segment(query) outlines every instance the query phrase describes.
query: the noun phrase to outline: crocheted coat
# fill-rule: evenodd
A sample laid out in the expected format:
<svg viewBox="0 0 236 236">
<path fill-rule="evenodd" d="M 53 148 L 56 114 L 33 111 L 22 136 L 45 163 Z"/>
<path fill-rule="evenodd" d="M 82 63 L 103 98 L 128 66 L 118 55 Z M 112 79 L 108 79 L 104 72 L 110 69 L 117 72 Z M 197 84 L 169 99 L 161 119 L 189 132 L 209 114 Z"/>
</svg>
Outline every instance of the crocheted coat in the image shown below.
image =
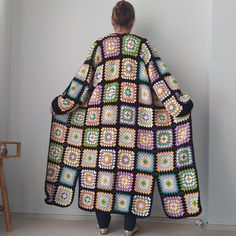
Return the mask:
<svg viewBox="0 0 236 236">
<path fill-rule="evenodd" d="M 131 33 L 112 33 L 101 37 L 94 41 L 85 60 L 63 93 L 55 97 L 52 102 L 52 108 L 56 115 L 52 115 L 45 184 L 45 200 L 47 204 L 63 207 L 69 207 L 73 201 L 77 180 L 79 184 L 78 207 L 86 211 L 103 211 L 112 213 L 123 214 L 131 213 L 140 218 L 145 218 L 150 215 L 153 201 L 154 186 L 157 185 L 165 215 L 169 218 L 181 218 L 197 216 L 202 212 L 200 197 L 198 177 L 194 154 L 191 113 L 193 107 L 193 103 L 189 95 L 181 90 L 175 78 L 168 70 L 167 66 L 160 57 L 158 52 L 150 43 L 148 39 Z"/>
</svg>

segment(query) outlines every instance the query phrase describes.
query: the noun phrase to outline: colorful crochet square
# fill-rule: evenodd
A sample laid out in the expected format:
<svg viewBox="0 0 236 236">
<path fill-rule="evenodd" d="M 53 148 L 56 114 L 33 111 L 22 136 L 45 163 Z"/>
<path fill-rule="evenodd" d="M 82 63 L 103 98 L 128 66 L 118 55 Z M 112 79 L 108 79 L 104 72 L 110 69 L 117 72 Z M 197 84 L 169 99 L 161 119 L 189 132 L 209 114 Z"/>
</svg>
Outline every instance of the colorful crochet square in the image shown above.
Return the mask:
<svg viewBox="0 0 236 236">
<path fill-rule="evenodd" d="M 149 172 L 153 172 L 154 170 L 154 154 L 146 152 L 138 152 L 137 154 L 137 158 L 136 169 L 140 171 Z"/>
<path fill-rule="evenodd" d="M 64 184 L 69 185 L 71 188 L 76 180 L 76 175 L 77 171 L 73 169 L 67 167 L 63 167 L 62 170 L 60 178 L 60 182 Z"/>
<path fill-rule="evenodd" d="M 97 85 L 94 89 L 89 100 L 88 104 L 91 105 L 97 105 L 101 103 L 102 93 L 102 87 L 101 85 Z"/>
<path fill-rule="evenodd" d="M 69 97 L 69 98 L 73 99 L 77 99 L 83 87 L 82 83 L 81 83 L 78 79 L 74 78 L 71 83 L 69 88 L 67 94 Z"/>
<path fill-rule="evenodd" d="M 103 102 L 105 103 L 112 102 L 116 102 L 118 100 L 119 84 L 116 82 L 111 83 L 105 84 L 104 89 L 103 98 Z"/>
<path fill-rule="evenodd" d="M 180 89 L 179 86 L 178 82 L 176 80 L 173 75 L 169 75 L 171 76 L 166 76 L 164 79 L 168 86 L 171 90 L 179 90 Z"/>
<path fill-rule="evenodd" d="M 67 143 L 68 142 L 71 145 L 77 146 L 81 146 L 82 144 L 82 136 L 83 130 L 81 129 L 79 129 L 71 127 L 69 130 L 68 139 Z"/>
<path fill-rule="evenodd" d="M 48 163 L 47 170 L 47 181 L 52 182 L 56 182 L 58 178 L 60 169 L 60 166 L 56 164 L 50 163 Z"/>
<path fill-rule="evenodd" d="M 135 185 L 134 190 L 139 193 L 146 194 L 151 194 L 153 185 L 153 176 L 151 175 L 149 175 L 141 173 L 137 173 L 136 176 L 135 181 Z"/>
<path fill-rule="evenodd" d="M 139 51 L 139 47 L 141 40 L 137 37 L 131 35 L 128 35 L 124 36 L 122 43 L 122 52 L 125 56 L 126 55 L 138 56 Z"/>
<path fill-rule="evenodd" d="M 97 67 L 95 72 L 94 74 L 93 81 L 93 85 L 95 88 L 98 84 L 99 83 L 103 80 L 103 69 L 104 65 L 101 65 Z"/>
<path fill-rule="evenodd" d="M 113 125 L 117 123 L 117 106 L 107 105 L 108 106 L 103 106 L 102 110 L 102 114 L 101 123 L 104 124 L 109 124 Z"/>
<path fill-rule="evenodd" d="M 176 142 L 176 146 L 178 146 L 182 144 L 186 143 L 190 141 L 190 126 L 188 121 L 187 123 L 180 125 L 179 125 L 175 128 Z"/>
<path fill-rule="evenodd" d="M 122 61 L 122 66 L 121 75 L 122 79 L 135 80 L 137 75 L 137 61 L 133 59 L 129 58 L 123 58 Z"/>
<path fill-rule="evenodd" d="M 98 189 L 107 190 L 111 190 L 113 189 L 114 179 L 114 173 L 112 172 L 103 171 L 99 171 L 98 174 L 97 187 Z"/>
<path fill-rule="evenodd" d="M 87 190 L 82 189 L 80 193 L 79 204 L 82 208 L 89 209 L 93 209 L 95 197 L 95 192 Z"/>
<path fill-rule="evenodd" d="M 76 148 L 68 147 L 66 147 L 64 158 L 64 163 L 69 166 L 73 167 L 77 167 L 79 166 L 80 156 L 80 150 Z"/>
<path fill-rule="evenodd" d="M 134 148 L 135 144 L 135 137 L 136 131 L 135 129 L 127 128 L 122 127 L 121 129 L 120 127 L 119 134 L 119 146 L 121 147 Z"/>
<path fill-rule="evenodd" d="M 51 138 L 56 141 L 62 143 L 65 141 L 65 140 L 67 128 L 65 125 L 58 124 L 60 123 L 53 122 L 52 124 L 51 133 Z"/>
<path fill-rule="evenodd" d="M 153 86 L 154 91 L 155 91 L 158 97 L 161 101 L 168 97 L 171 93 L 164 81 L 165 80 L 163 80 L 156 82 Z"/>
<path fill-rule="evenodd" d="M 121 87 L 120 100 L 124 102 L 131 103 L 135 103 L 136 101 L 136 99 L 137 87 L 135 83 L 123 82 L 121 83 Z"/>
<path fill-rule="evenodd" d="M 105 127 L 101 129 L 100 145 L 106 147 L 112 147 L 116 146 L 116 141 L 117 129 L 115 128 L 111 128 Z"/>
<path fill-rule="evenodd" d="M 95 170 L 83 169 L 81 171 L 81 186 L 85 188 L 92 189 L 96 188 L 95 187 L 96 176 L 97 172 Z"/>
<path fill-rule="evenodd" d="M 56 186 L 47 182 L 45 184 L 46 191 L 45 195 L 46 193 L 46 198 L 48 202 L 53 202 L 56 190 Z"/>
<path fill-rule="evenodd" d="M 92 61 L 93 61 L 94 66 L 97 66 L 102 60 L 102 53 L 101 46 L 98 46 L 93 59 Z"/>
<path fill-rule="evenodd" d="M 115 150 L 107 149 L 101 149 L 99 155 L 99 161 L 98 166 L 101 168 L 109 169 L 113 169 L 115 166 L 116 155 L 116 151 Z"/>
<path fill-rule="evenodd" d="M 181 112 L 183 108 L 178 102 L 174 96 L 171 96 L 171 97 L 167 99 L 164 103 L 165 107 L 167 110 L 168 111 L 169 111 L 171 115 L 176 116 Z"/>
<path fill-rule="evenodd" d="M 118 59 L 116 60 L 112 60 L 106 61 L 105 66 L 105 75 L 104 79 L 108 81 L 110 80 L 114 80 L 118 78 L 119 78 L 120 68 L 120 60 Z"/>
<path fill-rule="evenodd" d="M 164 60 L 163 62 L 160 58 L 155 61 L 160 73 L 160 74 L 164 75 L 164 74 L 168 73 L 168 69 L 166 64 L 164 62 Z"/>
<path fill-rule="evenodd" d="M 133 203 L 131 211 L 134 215 L 137 215 L 142 217 L 147 216 L 150 214 L 151 202 L 151 198 L 147 196 L 138 195 L 134 195 L 133 199 Z"/>
<path fill-rule="evenodd" d="M 65 114 L 67 113 L 60 115 L 54 115 L 55 121 L 58 121 L 65 124 L 69 121 L 69 114 Z"/>
<path fill-rule="evenodd" d="M 147 64 L 151 58 L 151 54 L 149 50 L 146 45 L 147 44 L 142 43 L 141 48 L 140 54 L 140 58 L 146 63 L 144 64 Z"/>
<path fill-rule="evenodd" d="M 156 135 L 156 142 L 157 148 L 171 148 L 173 145 L 173 137 L 172 130 L 170 129 L 167 129 L 163 130 L 157 130 Z"/>
<path fill-rule="evenodd" d="M 119 37 L 111 37 L 109 38 L 108 38 L 103 41 L 104 57 L 107 58 L 119 55 L 120 51 L 120 41 Z"/>
<path fill-rule="evenodd" d="M 164 210 L 167 216 L 172 217 L 170 218 L 175 218 L 182 217 L 184 214 L 183 202 L 181 197 L 179 196 L 168 196 L 170 197 L 166 197 L 163 199 L 164 205 Z"/>
<path fill-rule="evenodd" d="M 95 126 L 99 124 L 100 120 L 100 109 L 102 108 L 98 107 L 90 107 L 92 108 L 88 108 L 86 116 L 86 125 L 88 125 Z"/>
<path fill-rule="evenodd" d="M 58 97 L 57 105 L 62 112 L 67 111 L 74 107 L 75 102 L 74 101 L 69 99 L 70 98 L 63 98 L 61 95 L 59 96 Z"/>
<path fill-rule="evenodd" d="M 197 192 L 193 193 L 189 193 L 184 195 L 184 198 L 187 211 L 190 214 L 195 214 L 200 211 L 199 206 L 199 193 Z"/>
<path fill-rule="evenodd" d="M 148 72 L 151 84 L 152 83 L 153 83 L 158 80 L 159 80 L 159 76 L 160 78 L 158 71 L 157 71 L 155 63 L 152 61 L 148 64 Z"/>
<path fill-rule="evenodd" d="M 58 186 L 58 188 L 56 192 L 55 201 L 58 204 L 63 206 L 67 206 L 71 204 L 72 202 L 73 193 L 72 189 L 62 186 Z"/>
<path fill-rule="evenodd" d="M 160 186 L 161 192 L 164 194 L 177 194 L 179 190 L 177 180 L 177 178 L 175 174 L 160 174 L 159 176 L 158 174 L 158 179 Z"/>
<path fill-rule="evenodd" d="M 131 106 L 121 105 L 120 110 L 120 123 L 123 124 L 131 125 L 135 125 L 136 117 L 136 108 L 133 106 Z"/>
<path fill-rule="evenodd" d="M 85 120 L 85 116 L 86 110 L 82 108 L 79 109 L 75 110 L 77 111 L 74 111 L 71 117 L 71 124 L 75 126 L 80 126 L 78 127 L 84 126 Z"/>
<path fill-rule="evenodd" d="M 49 156 L 48 156 L 51 161 L 56 163 L 60 163 L 62 159 L 63 150 L 63 146 L 55 143 L 50 143 L 49 150 Z"/>
<path fill-rule="evenodd" d="M 138 137 L 137 144 L 138 148 L 148 150 L 152 150 L 154 147 L 154 136 L 153 131 L 149 130 L 151 131 L 147 130 L 139 129 L 138 132 Z"/>
<path fill-rule="evenodd" d="M 118 171 L 116 175 L 117 179 L 116 177 L 116 190 L 124 191 L 128 192 L 132 191 L 133 179 L 133 173 L 128 172 L 124 172 Z"/>
<path fill-rule="evenodd" d="M 119 212 L 126 213 L 130 210 L 129 209 L 131 201 L 131 196 L 127 194 L 116 193 L 115 197 L 115 201 L 114 210 Z"/>
<path fill-rule="evenodd" d="M 97 147 L 99 139 L 99 129 L 91 128 L 92 129 L 87 128 L 89 129 L 85 129 L 84 140 L 84 146 L 89 147 Z"/>
<path fill-rule="evenodd" d="M 145 65 L 143 61 L 140 61 L 139 64 L 139 72 L 138 79 L 143 82 L 147 82 L 148 84 L 149 80 L 148 73 Z"/>
<path fill-rule="evenodd" d="M 81 166 L 84 167 L 95 168 L 96 166 L 96 164 L 98 152 L 97 150 L 88 149 L 84 149 L 83 152 L 82 157 L 82 161 Z"/>
<path fill-rule="evenodd" d="M 151 91 L 148 85 L 144 84 L 139 84 L 139 101 L 141 104 L 150 105 L 153 103 Z"/>
<path fill-rule="evenodd" d="M 151 108 L 143 107 L 139 107 L 138 110 L 138 125 L 144 127 L 152 127 L 153 125 L 153 109 Z"/>
<path fill-rule="evenodd" d="M 134 163 L 135 157 L 135 153 L 132 151 L 120 149 L 118 152 L 118 155 L 117 166 L 119 169 L 132 170 L 134 169 Z"/>
<path fill-rule="evenodd" d="M 188 168 L 190 169 L 186 169 L 179 172 L 179 177 L 181 189 L 181 190 L 185 191 L 198 189 L 197 188 L 198 186 L 196 172 L 194 168 Z"/>
<path fill-rule="evenodd" d="M 157 155 L 157 171 L 160 172 L 173 171 L 174 169 L 174 152 L 172 151 L 168 151 L 166 152 L 158 152 Z"/>
<path fill-rule="evenodd" d="M 179 167 L 183 167 L 188 166 L 193 164 L 193 160 L 192 151 L 190 146 L 188 146 L 186 147 L 178 148 L 176 152 L 176 166 Z"/>
<path fill-rule="evenodd" d="M 96 209 L 103 211 L 110 212 L 112 208 L 113 196 L 111 193 L 99 192 L 97 192 L 96 203 Z"/>
<path fill-rule="evenodd" d="M 78 80 L 85 81 L 87 78 L 89 72 L 90 66 L 87 64 L 83 64 L 78 70 L 78 71 L 75 76 Z"/>
<path fill-rule="evenodd" d="M 164 109 L 155 109 L 154 113 L 155 115 L 155 123 L 153 123 L 157 126 L 161 126 L 159 127 L 166 126 L 170 126 L 171 124 L 171 117 L 169 113 Z"/>
</svg>

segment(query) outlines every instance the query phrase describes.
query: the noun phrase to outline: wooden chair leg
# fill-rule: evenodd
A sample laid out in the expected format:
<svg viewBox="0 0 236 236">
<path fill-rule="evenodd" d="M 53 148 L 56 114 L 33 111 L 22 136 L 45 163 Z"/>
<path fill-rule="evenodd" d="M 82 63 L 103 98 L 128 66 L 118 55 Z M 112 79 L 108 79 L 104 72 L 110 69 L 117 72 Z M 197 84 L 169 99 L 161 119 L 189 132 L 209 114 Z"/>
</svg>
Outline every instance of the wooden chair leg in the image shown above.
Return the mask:
<svg viewBox="0 0 236 236">
<path fill-rule="evenodd" d="M 7 232 L 13 231 L 12 230 L 11 214 L 10 212 L 8 196 L 7 188 L 5 180 L 3 165 L 3 159 L 0 158 L 0 185 L 1 189 L 2 197 L 3 204 L 2 209 Z"/>
</svg>

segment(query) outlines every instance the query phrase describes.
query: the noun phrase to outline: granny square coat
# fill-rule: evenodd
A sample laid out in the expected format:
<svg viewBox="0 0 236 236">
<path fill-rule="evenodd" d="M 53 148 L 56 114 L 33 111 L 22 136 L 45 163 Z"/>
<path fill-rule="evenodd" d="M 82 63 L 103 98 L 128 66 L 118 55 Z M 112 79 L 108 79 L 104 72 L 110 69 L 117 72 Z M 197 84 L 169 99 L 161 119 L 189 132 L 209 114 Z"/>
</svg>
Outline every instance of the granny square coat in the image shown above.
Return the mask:
<svg viewBox="0 0 236 236">
<path fill-rule="evenodd" d="M 133 214 L 140 218 L 150 217 L 153 200 L 154 187 L 156 182 L 165 214 L 169 218 L 181 218 L 197 216 L 202 212 L 199 187 L 198 173 L 196 167 L 193 144 L 191 112 L 193 107 L 192 98 L 181 90 L 178 83 L 161 58 L 158 51 L 150 44 L 149 40 L 136 34 L 114 32 L 100 37 L 92 44 L 84 61 L 63 93 L 55 97 L 51 104 L 55 115 L 52 116 L 49 143 L 45 184 L 45 203 L 61 207 L 69 207 L 73 202 L 77 181 L 79 184 L 78 207 L 86 211 L 101 211 L 119 214 Z"/>
</svg>

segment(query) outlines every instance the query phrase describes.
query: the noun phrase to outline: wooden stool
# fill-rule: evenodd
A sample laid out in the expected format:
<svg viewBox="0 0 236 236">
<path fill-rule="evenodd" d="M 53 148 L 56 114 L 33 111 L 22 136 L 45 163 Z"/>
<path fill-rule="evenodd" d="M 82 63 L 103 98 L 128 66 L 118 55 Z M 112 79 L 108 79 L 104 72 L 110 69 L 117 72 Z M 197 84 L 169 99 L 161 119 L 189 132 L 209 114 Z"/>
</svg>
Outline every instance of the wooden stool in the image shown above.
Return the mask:
<svg viewBox="0 0 236 236">
<path fill-rule="evenodd" d="M 7 232 L 13 231 L 12 230 L 12 226 L 10 210 L 9 205 L 8 195 L 7 188 L 5 180 L 4 170 L 3 165 L 3 159 L 7 159 L 13 157 L 20 157 L 21 155 L 21 143 L 19 142 L 1 141 L 0 139 L 0 151 L 2 146 L 2 145 L 13 144 L 13 145 L 17 145 L 16 154 L 14 155 L 8 155 L 0 152 L 0 186 L 1 190 L 2 198 L 3 205 L 0 205 L 0 212 L 3 212 L 4 218 L 5 223 Z"/>
</svg>

